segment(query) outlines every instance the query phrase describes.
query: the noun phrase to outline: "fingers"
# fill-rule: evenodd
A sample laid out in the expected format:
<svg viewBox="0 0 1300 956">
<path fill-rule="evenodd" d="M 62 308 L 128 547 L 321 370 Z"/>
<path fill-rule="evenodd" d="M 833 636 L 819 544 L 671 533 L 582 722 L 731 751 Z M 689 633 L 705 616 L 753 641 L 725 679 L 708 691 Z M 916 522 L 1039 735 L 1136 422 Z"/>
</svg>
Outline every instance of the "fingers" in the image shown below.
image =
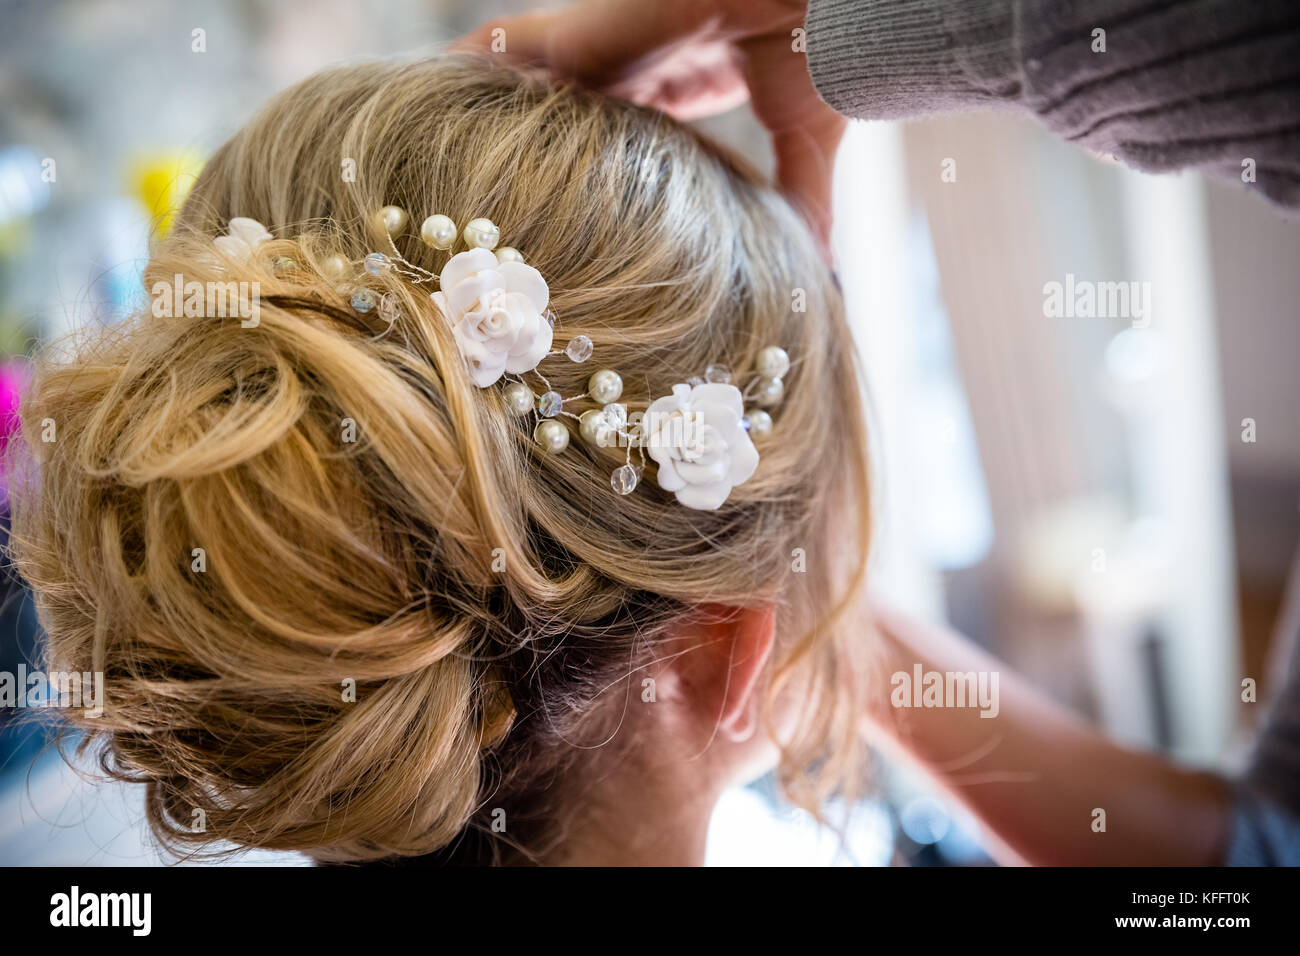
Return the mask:
<svg viewBox="0 0 1300 956">
<path fill-rule="evenodd" d="M 772 132 L 779 186 L 807 218 L 830 261 L 831 177 L 835 152 L 846 122 L 816 96 L 802 57 L 791 44 L 786 22 L 798 22 L 799 4 L 770 8 L 757 0 L 583 0 L 556 11 L 491 21 L 455 43 L 452 49 L 491 52 L 521 63 L 537 64 L 611 94 L 662 110 L 680 120 L 691 120 L 725 111 L 751 98 L 758 118 Z M 744 49 L 743 66 L 735 61 L 737 48 Z"/>
<path fill-rule="evenodd" d="M 788 35 L 776 32 L 747 39 L 740 46 L 745 58 L 743 71 L 756 115 L 772 135 L 778 185 L 791 201 L 805 216 L 822 245 L 825 257 L 830 261 L 829 238 L 831 226 L 831 183 L 836 151 L 847 125 L 846 120 L 820 99 L 809 76 L 804 55 L 791 44 Z"/>
<path fill-rule="evenodd" d="M 493 52 L 521 62 L 546 64 L 549 59 L 548 51 L 551 36 L 563 31 L 562 12 L 538 12 L 525 14 L 510 18 L 490 20 L 453 42 L 450 48 L 452 52 Z"/>
<path fill-rule="evenodd" d="M 748 92 L 742 83 L 727 86 L 713 84 L 703 89 L 693 89 L 686 93 L 672 89 L 662 90 L 644 103 L 663 111 L 679 122 L 688 123 L 718 115 L 738 107 L 748 99 Z"/>
<path fill-rule="evenodd" d="M 832 185 L 835 154 L 847 124 L 843 117 L 833 113 L 806 126 L 773 134 L 773 145 L 776 158 L 776 174 L 779 187 L 789 200 L 804 216 L 821 245 L 824 257 L 831 262 L 830 237 L 833 216 Z"/>
<path fill-rule="evenodd" d="M 538 13 L 489 22 L 454 43 L 454 51 L 492 51 L 518 61 L 540 64 L 593 85 L 602 85 L 615 79 L 643 58 L 699 30 L 710 19 L 714 5 L 704 0 L 584 0 L 552 13 Z"/>
<path fill-rule="evenodd" d="M 748 99 L 749 92 L 732 47 L 722 42 L 704 43 L 694 42 L 688 45 L 679 45 L 671 56 L 657 58 L 636 73 L 606 87 L 606 92 L 638 104 L 659 109 L 684 122 L 718 114 L 739 106 Z"/>
</svg>

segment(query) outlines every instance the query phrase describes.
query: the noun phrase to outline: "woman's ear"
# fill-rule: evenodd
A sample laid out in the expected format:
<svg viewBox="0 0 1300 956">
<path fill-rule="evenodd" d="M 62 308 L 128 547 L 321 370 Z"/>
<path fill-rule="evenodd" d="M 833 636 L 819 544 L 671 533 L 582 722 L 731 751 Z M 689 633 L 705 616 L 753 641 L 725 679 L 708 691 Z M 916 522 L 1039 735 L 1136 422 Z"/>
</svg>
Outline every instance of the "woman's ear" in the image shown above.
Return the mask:
<svg viewBox="0 0 1300 956">
<path fill-rule="evenodd" d="M 683 650 L 675 664 L 686 704 L 696 719 L 734 739 L 742 739 L 752 733 L 760 682 L 771 656 L 775 638 L 775 607 L 770 604 L 747 607 L 711 604 L 700 606 L 691 626 L 682 634 Z"/>
</svg>

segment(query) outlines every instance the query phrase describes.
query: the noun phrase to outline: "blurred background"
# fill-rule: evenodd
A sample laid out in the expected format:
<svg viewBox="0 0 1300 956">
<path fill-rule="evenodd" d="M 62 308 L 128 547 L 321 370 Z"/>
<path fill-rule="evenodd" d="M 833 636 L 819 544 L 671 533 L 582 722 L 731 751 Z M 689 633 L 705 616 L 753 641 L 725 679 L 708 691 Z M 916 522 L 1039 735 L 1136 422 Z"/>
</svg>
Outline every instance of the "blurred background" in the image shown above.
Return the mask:
<svg viewBox="0 0 1300 956">
<path fill-rule="evenodd" d="M 853 125 L 838 159 L 836 253 L 870 384 L 878 480 L 877 588 L 912 612 L 950 622 L 1122 741 L 1167 752 L 1184 761 L 1230 769 L 1248 743 L 1258 705 L 1242 702 L 1242 679 L 1256 679 L 1264 697 L 1289 578 L 1300 578 L 1296 563 L 1300 500 L 1300 227 L 1242 186 L 1207 184 L 1198 176 L 1144 177 L 1055 140 L 1029 120 L 981 116 Z M 538 6 L 525 0 L 280 0 L 0 0 L 0 443 L 8 437 L 33 344 L 90 322 L 108 322 L 145 298 L 139 280 L 152 230 L 160 229 L 207 156 L 274 92 L 342 59 L 430 53 L 485 18 Z M 780 801 L 769 781 L 728 794 L 715 814 L 708 855 L 713 863 L 986 865 L 978 831 L 952 804 L 904 768 L 881 764 L 878 796 L 860 810 L 844 843 Z M 82 781 L 46 746 L 40 727 L 0 710 L 0 864 L 155 864 L 136 789 Z M 1142 320 L 1045 315 L 1044 285 L 1069 280 L 1149 283 L 1151 312 Z M 6 572 L 0 626 L 0 671 L 32 663 L 40 637 L 28 595 Z M 762 132 L 743 108 L 702 125 L 760 167 L 772 166 Z M 246 854 L 242 863 L 303 862 L 273 854 Z"/>
</svg>

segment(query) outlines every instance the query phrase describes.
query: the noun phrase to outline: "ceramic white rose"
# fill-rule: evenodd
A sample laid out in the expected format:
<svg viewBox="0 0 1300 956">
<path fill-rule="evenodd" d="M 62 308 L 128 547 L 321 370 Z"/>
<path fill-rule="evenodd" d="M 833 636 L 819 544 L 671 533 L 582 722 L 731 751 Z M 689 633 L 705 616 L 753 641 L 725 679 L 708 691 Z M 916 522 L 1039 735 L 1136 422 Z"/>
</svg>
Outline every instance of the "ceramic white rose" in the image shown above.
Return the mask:
<svg viewBox="0 0 1300 956">
<path fill-rule="evenodd" d="M 740 390 L 731 384 L 707 383 L 699 385 L 677 384 L 670 394 L 651 403 L 644 416 L 642 432 L 647 453 L 657 462 L 659 487 L 674 493 L 681 505 L 697 510 L 717 510 L 725 502 L 733 488 L 749 479 L 757 467 L 759 456 L 743 423 L 743 399 Z"/>
<path fill-rule="evenodd" d="M 252 257 L 257 246 L 273 238 L 272 234 L 258 221 L 247 217 L 234 217 L 229 222 L 227 235 L 218 237 L 212 241 L 220 252 L 229 257 L 246 261 Z"/>
<path fill-rule="evenodd" d="M 440 274 L 441 291 L 432 294 L 432 298 L 452 326 L 454 335 L 476 385 L 485 388 L 495 384 L 505 373 L 520 374 L 533 370 L 550 351 L 554 332 L 546 315 L 550 292 L 546 282 L 535 268 L 518 261 L 499 262 L 493 252 L 485 248 L 477 248 L 452 256 Z"/>
</svg>

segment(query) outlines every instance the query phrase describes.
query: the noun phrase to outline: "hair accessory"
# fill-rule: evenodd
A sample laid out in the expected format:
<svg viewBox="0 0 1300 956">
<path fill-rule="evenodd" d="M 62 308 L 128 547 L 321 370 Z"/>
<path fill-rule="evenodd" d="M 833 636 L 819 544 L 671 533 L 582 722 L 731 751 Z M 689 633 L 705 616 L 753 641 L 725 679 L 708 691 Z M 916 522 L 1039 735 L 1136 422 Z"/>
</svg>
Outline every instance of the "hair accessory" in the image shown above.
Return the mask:
<svg viewBox="0 0 1300 956">
<path fill-rule="evenodd" d="M 533 267 L 516 260 L 500 261 L 486 246 L 453 255 L 442 271 L 440 279 L 441 291 L 432 294 L 433 301 L 451 324 L 456 341 L 471 370 L 471 376 L 479 387 L 492 386 L 506 373 L 517 375 L 532 371 L 550 351 L 553 339 L 552 327 L 545 314 L 549 299 L 549 290 L 540 273 Z"/>
<path fill-rule="evenodd" d="M 227 229 L 228 234 L 212 240 L 218 251 L 229 257 L 245 261 L 251 259 L 258 245 L 273 238 L 270 232 L 258 221 L 247 217 L 234 217 L 229 221 Z"/>
<path fill-rule="evenodd" d="M 429 296 L 447 321 L 474 383 L 484 389 L 508 378 L 501 394 L 505 412 L 517 418 L 533 417 L 533 440 L 549 455 L 567 450 L 572 437 L 564 417 L 578 421 L 578 435 L 589 447 L 625 449 L 624 463 L 613 471 L 609 484 L 618 495 L 629 495 L 639 484 L 648 458 L 656 463 L 658 485 L 691 510 L 716 510 L 755 472 L 760 456 L 753 442 L 770 436 L 774 425 L 769 409 L 782 401 L 790 359 L 782 348 L 770 345 L 758 351 L 755 376 L 743 392 L 733 383 L 731 369 L 717 363 L 673 386 L 670 394 L 651 401 L 646 411 L 629 414 L 621 402 L 625 384 L 618 370 L 598 367 L 588 378 L 586 393 L 565 398 L 553 389 L 537 367 L 544 358 L 562 354 L 577 365 L 589 361 L 595 350 L 587 335 L 574 335 L 561 350 L 553 350 L 555 316 L 549 309 L 549 288 L 540 273 L 513 247 L 499 245 L 500 230 L 489 218 L 472 218 L 461 231 L 450 217 L 437 213 L 422 220 L 419 238 L 432 249 L 448 252 L 459 239 L 470 248 L 452 255 L 438 275 L 402 257 L 393 240 L 412 222 L 405 209 L 389 205 L 375 212 L 373 225 L 387 240 L 388 252 L 370 252 L 360 263 L 365 272 L 376 277 L 399 276 L 416 285 L 439 284 Z M 230 220 L 229 235 L 215 240 L 222 252 L 247 256 L 271 234 L 257 221 L 240 217 Z M 359 283 L 350 292 L 351 307 L 362 315 L 378 309 L 391 328 L 397 316 L 395 300 Z M 356 264 L 334 255 L 323 266 L 330 278 L 342 281 Z M 565 404 L 586 399 L 600 406 L 576 414 L 565 409 Z M 522 378 L 533 373 L 544 388 L 539 395 Z"/>
<path fill-rule="evenodd" d="M 420 225 L 420 239 L 440 252 L 452 249 L 458 236 L 469 249 L 452 255 L 438 275 L 404 260 L 393 241 L 411 219 L 399 206 L 385 206 L 375 214 L 378 230 L 385 235 L 391 254 L 372 252 L 363 260 L 366 271 L 381 276 L 394 271 L 418 284 L 434 281 L 441 287 L 430 296 L 449 324 L 475 384 L 484 389 L 511 375 L 502 392 L 504 408 L 514 418 L 534 417 L 533 440 L 548 454 L 561 454 L 572 440 L 563 418 L 576 419 L 580 438 L 591 447 L 624 447 L 624 463 L 611 474 L 611 488 L 622 496 L 637 488 L 648 457 L 656 462 L 658 484 L 689 509 L 717 510 L 735 487 L 751 478 L 760 459 L 753 440 L 767 438 L 774 425 L 768 410 L 784 398 L 783 377 L 791 367 L 787 353 L 776 345 L 761 349 L 756 360 L 757 376 L 743 392 L 731 383 L 731 369 L 715 364 L 673 388 L 671 394 L 652 401 L 645 413 L 629 414 L 620 402 L 625 384 L 618 370 L 600 367 L 589 376 L 585 394 L 566 398 L 553 389 L 537 367 L 548 356 L 563 354 L 578 365 L 589 361 L 595 349 L 588 335 L 574 335 L 562 350 L 552 350 L 555 317 L 549 310 L 549 288 L 540 273 L 513 247 L 500 245 L 500 230 L 489 218 L 474 218 L 459 231 L 454 219 L 441 214 L 429 215 Z M 600 406 L 577 415 L 564 409 L 566 402 L 588 399 Z M 354 293 L 353 307 L 368 312 L 376 303 Z M 545 388 L 539 395 L 521 378 L 531 372 Z M 747 398 L 760 407 L 744 409 Z"/>
<path fill-rule="evenodd" d="M 697 510 L 715 510 L 723 504 L 734 486 L 744 483 L 755 472 L 759 457 L 744 423 L 743 396 L 734 385 L 707 382 L 699 385 L 677 384 L 670 394 L 651 403 L 645 416 L 649 426 L 644 441 L 650 455 L 658 463 L 658 482 L 661 488 L 674 493 L 681 504 Z"/>
</svg>

